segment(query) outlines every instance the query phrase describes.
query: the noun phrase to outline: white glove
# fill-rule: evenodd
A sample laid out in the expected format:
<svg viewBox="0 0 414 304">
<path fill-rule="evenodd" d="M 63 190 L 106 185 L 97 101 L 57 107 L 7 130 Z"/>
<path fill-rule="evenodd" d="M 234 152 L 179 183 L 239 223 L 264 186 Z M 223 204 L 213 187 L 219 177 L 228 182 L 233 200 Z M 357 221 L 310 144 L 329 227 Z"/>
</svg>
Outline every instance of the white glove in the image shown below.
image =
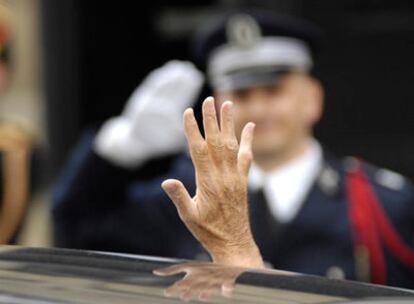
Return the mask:
<svg viewBox="0 0 414 304">
<path fill-rule="evenodd" d="M 185 109 L 194 103 L 196 98 L 200 91 L 204 80 L 202 73 L 196 69 L 191 62 L 171 61 L 150 73 L 140 86 L 135 90 L 127 102 L 122 114 L 107 121 L 98 133 L 94 143 L 94 149 L 97 154 L 115 164 L 128 168 L 133 168 L 138 166 L 151 158 L 181 151 L 185 146 L 185 138 L 182 126 L 182 114 Z"/>
</svg>

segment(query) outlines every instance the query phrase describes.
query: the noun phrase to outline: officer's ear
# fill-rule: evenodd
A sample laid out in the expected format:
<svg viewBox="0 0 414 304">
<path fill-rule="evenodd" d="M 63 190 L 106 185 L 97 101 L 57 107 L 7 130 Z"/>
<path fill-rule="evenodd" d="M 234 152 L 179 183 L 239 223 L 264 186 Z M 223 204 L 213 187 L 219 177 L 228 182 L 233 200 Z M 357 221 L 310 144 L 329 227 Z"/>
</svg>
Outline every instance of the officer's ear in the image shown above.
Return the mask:
<svg viewBox="0 0 414 304">
<path fill-rule="evenodd" d="M 307 114 L 309 126 L 312 126 L 318 122 L 321 118 L 323 112 L 324 94 L 324 90 L 320 81 L 308 75 L 307 79 L 308 85 L 307 84 L 306 97 L 304 98 L 308 99 L 307 106 Z"/>
</svg>

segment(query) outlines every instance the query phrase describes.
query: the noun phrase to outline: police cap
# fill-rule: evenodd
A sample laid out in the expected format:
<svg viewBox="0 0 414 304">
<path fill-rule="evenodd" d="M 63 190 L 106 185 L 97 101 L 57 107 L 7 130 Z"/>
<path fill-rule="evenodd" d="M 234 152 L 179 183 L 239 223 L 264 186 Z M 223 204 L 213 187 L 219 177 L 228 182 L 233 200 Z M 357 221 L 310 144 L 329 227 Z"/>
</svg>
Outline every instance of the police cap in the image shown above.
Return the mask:
<svg viewBox="0 0 414 304">
<path fill-rule="evenodd" d="M 251 86 L 273 82 L 281 75 L 289 71 L 297 70 L 308 72 L 312 69 L 314 62 L 314 55 L 320 43 L 322 35 L 320 29 L 309 22 L 289 16 L 276 14 L 265 11 L 250 9 L 230 12 L 207 22 L 197 33 L 193 42 L 193 54 L 197 62 L 206 68 L 209 83 L 214 90 L 228 90 L 244 88 Z"/>
</svg>

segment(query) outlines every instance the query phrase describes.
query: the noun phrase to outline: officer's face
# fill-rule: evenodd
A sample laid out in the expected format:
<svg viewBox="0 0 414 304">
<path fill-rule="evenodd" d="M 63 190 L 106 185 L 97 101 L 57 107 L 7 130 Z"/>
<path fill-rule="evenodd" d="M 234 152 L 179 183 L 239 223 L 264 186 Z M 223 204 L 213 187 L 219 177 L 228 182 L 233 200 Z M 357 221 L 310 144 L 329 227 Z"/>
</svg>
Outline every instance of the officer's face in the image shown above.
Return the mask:
<svg viewBox="0 0 414 304">
<path fill-rule="evenodd" d="M 255 158 L 262 157 L 274 157 L 275 153 L 279 153 L 288 152 L 296 146 L 301 144 L 311 134 L 313 125 L 319 120 L 322 109 L 322 91 L 318 82 L 310 77 L 306 75 L 298 73 L 291 73 L 282 77 L 272 84 L 231 91 L 219 92 L 214 92 L 218 101 L 218 107 L 223 101 L 230 100 L 234 102 L 235 116 L 235 125 L 237 134 L 240 134 L 243 127 L 247 122 L 252 121 L 256 123 L 253 146 L 253 150 Z"/>
</svg>

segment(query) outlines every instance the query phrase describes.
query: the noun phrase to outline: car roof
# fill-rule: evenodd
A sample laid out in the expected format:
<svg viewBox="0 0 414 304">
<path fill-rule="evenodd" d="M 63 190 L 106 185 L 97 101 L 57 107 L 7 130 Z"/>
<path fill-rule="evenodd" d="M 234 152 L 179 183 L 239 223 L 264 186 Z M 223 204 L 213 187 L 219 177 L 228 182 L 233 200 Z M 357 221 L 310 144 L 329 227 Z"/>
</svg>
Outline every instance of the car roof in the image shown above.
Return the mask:
<svg viewBox="0 0 414 304">
<path fill-rule="evenodd" d="M 175 265 L 201 265 L 191 261 L 117 253 L 51 248 L 35 248 L 15 246 L 0 246 L 0 303 L 178 303 L 182 301 L 178 298 L 165 296 L 165 290 L 183 277 L 182 274 L 164 277 L 153 275 L 153 270 Z M 216 294 L 208 300 L 213 303 L 310 303 L 407 303 L 414 301 L 414 291 L 405 289 L 385 287 L 342 280 L 336 280 L 287 272 L 248 270 L 237 276 L 234 292 L 230 298 Z M 213 265 L 224 275 L 231 267 Z"/>
</svg>

